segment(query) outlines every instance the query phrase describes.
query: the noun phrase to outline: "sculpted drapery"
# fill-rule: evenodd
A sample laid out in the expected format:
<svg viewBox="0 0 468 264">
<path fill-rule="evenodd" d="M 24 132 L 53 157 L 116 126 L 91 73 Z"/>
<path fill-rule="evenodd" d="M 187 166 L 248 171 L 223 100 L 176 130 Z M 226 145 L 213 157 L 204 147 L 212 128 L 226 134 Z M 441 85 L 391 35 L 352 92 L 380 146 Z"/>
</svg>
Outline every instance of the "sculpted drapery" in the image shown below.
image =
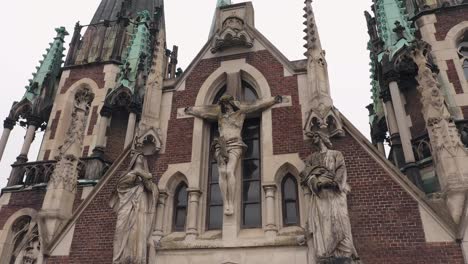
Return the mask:
<svg viewBox="0 0 468 264">
<path fill-rule="evenodd" d="M 344 263 L 359 263 L 356 251 L 353 242 L 347 206 L 347 194 L 350 190 L 347 181 L 347 172 L 343 155 L 340 151 L 330 150 L 331 143 L 326 135 L 319 132 L 315 132 L 308 134 L 312 139 L 312 143 L 318 150 L 310 155 L 305 161 L 306 166 L 305 170 L 301 173 L 303 184 L 310 188 L 312 194 L 309 203 L 308 214 L 307 231 L 308 243 L 314 253 L 317 263 L 334 263 L 333 260 L 340 260 Z"/>
<path fill-rule="evenodd" d="M 113 264 L 147 264 L 148 247 L 148 243 L 153 227 L 157 200 L 159 195 L 157 185 L 152 182 L 152 176 L 148 169 L 147 163 L 145 158 L 141 153 L 137 153 L 132 159 L 128 172 L 119 179 L 116 190 L 111 199 L 110 204 L 117 214 L 117 221 L 114 242 Z"/>
<path fill-rule="evenodd" d="M 214 140 L 212 148 L 217 162 L 219 174 L 219 183 L 223 201 L 224 209 L 224 214 L 229 216 L 234 214 L 234 209 L 236 178 L 236 169 L 239 161 L 247 148 L 241 136 L 245 119 L 248 114 L 258 113 L 266 110 L 274 105 L 282 102 L 282 97 L 278 96 L 261 101 L 257 101 L 252 104 L 244 104 L 238 101 L 232 95 L 224 95 L 219 101 L 217 105 L 194 107 L 189 107 L 185 109 L 185 113 L 200 118 L 218 122 L 220 136 Z"/>
</svg>

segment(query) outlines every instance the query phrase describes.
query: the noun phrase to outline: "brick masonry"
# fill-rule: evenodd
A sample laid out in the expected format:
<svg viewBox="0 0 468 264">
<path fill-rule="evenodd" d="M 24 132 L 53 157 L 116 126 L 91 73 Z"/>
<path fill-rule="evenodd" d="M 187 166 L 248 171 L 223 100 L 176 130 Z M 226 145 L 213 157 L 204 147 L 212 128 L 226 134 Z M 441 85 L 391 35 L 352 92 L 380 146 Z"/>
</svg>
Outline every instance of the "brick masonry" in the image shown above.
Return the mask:
<svg viewBox="0 0 468 264">
<path fill-rule="evenodd" d="M 104 64 L 97 64 L 95 65 L 86 65 L 86 67 L 78 68 L 71 69 L 69 77 L 66 80 L 64 85 L 60 91 L 61 95 L 62 94 L 66 93 L 71 86 L 71 85 L 85 77 L 91 79 L 96 82 L 99 88 L 103 90 L 105 83 L 104 76 L 105 78 L 104 69 Z"/>
<path fill-rule="evenodd" d="M 468 16 L 468 5 L 462 5 L 455 8 L 451 8 L 443 9 L 436 13 L 438 23 L 435 24 L 436 30 L 435 36 L 437 41 L 441 41 L 445 40 L 447 33 L 455 26 L 461 22 L 466 20 Z"/>
<path fill-rule="evenodd" d="M 90 118 L 88 126 L 87 135 L 93 135 L 95 126 L 96 126 L 98 118 L 98 110 L 99 106 L 94 106 L 92 109 Z"/>
<path fill-rule="evenodd" d="M 363 263 L 404 264 L 429 264 L 442 263 L 459 264 L 463 263 L 461 248 L 455 243 L 426 243 L 417 203 L 382 169 L 350 135 L 333 141 L 335 148 L 343 152 L 347 163 L 349 180 L 352 190 L 348 200 L 349 210 L 355 243 Z M 186 81 L 186 91 L 178 91 L 174 93 L 171 117 L 168 130 L 166 153 L 157 159 L 150 160 L 150 167 L 159 178 L 169 165 L 191 161 L 193 119 L 176 119 L 176 109 L 194 105 L 198 90 L 209 75 L 219 67 L 221 60 L 244 58 L 264 74 L 272 90 L 272 95 L 291 95 L 293 106 L 273 109 L 273 134 L 274 154 L 299 153 L 303 159 L 311 152 L 302 138 L 302 126 L 301 113 L 298 96 L 297 76 L 283 77 L 283 66 L 267 51 L 262 51 L 234 56 L 204 60 L 199 63 Z M 113 239 L 115 230 L 116 216 L 108 203 L 119 177 L 127 169 L 128 159 L 112 177 L 86 209 L 76 223 L 70 257 L 49 257 L 46 263 L 112 263 Z M 122 150 L 127 122 L 124 114 L 114 114 L 109 131 L 106 154 L 115 158 Z M 11 213 L 21 208 L 27 207 L 40 208 L 45 190 L 14 194 L 11 201 L 17 203 L 2 208 L 0 216 L 0 227 Z M 80 204 L 76 201 L 75 208 Z"/>
<path fill-rule="evenodd" d="M 460 79 L 457 72 L 456 67 L 453 60 L 448 60 L 446 61 L 447 65 L 448 69 L 447 68 L 447 73 L 449 81 L 453 84 L 456 94 L 462 94 L 463 92 L 463 91 Z"/>
<path fill-rule="evenodd" d="M 58 127 L 58 124 L 60 119 L 61 113 L 63 111 L 59 110 L 57 111 L 56 111 L 54 119 L 52 121 L 49 130 L 50 128 L 50 134 L 49 139 L 51 140 L 55 139 L 56 132 Z"/>
</svg>

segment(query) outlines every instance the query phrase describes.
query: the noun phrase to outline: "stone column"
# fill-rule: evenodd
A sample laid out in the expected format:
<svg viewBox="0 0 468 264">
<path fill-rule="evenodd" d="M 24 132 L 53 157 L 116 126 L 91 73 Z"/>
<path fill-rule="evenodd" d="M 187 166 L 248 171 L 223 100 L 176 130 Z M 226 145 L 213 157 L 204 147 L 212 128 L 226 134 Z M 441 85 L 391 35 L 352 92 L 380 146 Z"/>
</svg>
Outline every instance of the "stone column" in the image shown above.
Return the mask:
<svg viewBox="0 0 468 264">
<path fill-rule="evenodd" d="M 9 138 L 10 134 L 16 123 L 16 122 L 14 119 L 10 118 L 6 118 L 6 119 L 4 122 L 4 128 L 1 139 L 0 140 L 0 162 L 2 158 L 5 149 Z"/>
<path fill-rule="evenodd" d="M 97 132 L 96 145 L 93 151 L 93 156 L 101 157 L 103 156 L 106 144 L 106 136 L 107 130 L 112 113 L 112 111 L 109 107 L 105 106 L 104 105 L 100 113 L 101 117 L 98 130 Z"/>
<path fill-rule="evenodd" d="M 25 163 L 28 159 L 28 156 L 31 145 L 35 137 L 35 133 L 41 122 L 40 122 L 39 118 L 33 117 L 31 117 L 28 121 L 28 125 L 26 134 L 20 154 L 21 155 L 17 158 L 23 160 L 24 160 Z"/>
<path fill-rule="evenodd" d="M 129 115 L 127 128 L 125 140 L 124 148 L 127 148 L 133 141 L 135 135 L 136 121 L 137 117 L 136 113 L 132 111 Z"/>
<path fill-rule="evenodd" d="M 301 215 L 302 219 L 302 223 L 306 223 L 309 215 L 309 207 L 311 195 L 311 191 L 309 187 L 307 186 L 302 186 L 303 191 L 304 195 L 304 199 L 305 203 L 304 203 L 306 207 L 304 209 L 305 214 Z M 306 225 L 302 226 L 305 227 L 305 226 Z"/>
<path fill-rule="evenodd" d="M 186 235 L 187 233 L 186 239 L 189 240 L 195 240 L 199 233 L 198 228 L 198 215 L 199 201 L 201 194 L 200 190 L 190 190 L 189 188 L 188 193 L 189 197 L 188 198 L 188 207 L 187 220 Z"/>
<path fill-rule="evenodd" d="M 168 196 L 166 192 L 161 192 L 159 195 L 159 200 L 157 206 L 155 227 L 152 235 L 154 240 L 158 241 L 164 236 L 164 232 L 163 228 L 164 226 L 165 212 L 166 204 Z"/>
<path fill-rule="evenodd" d="M 275 237 L 277 233 L 278 229 L 278 227 L 276 221 L 276 209 L 275 205 L 277 186 L 275 185 L 267 185 L 263 186 L 265 192 L 266 208 L 266 228 L 265 233 L 267 237 Z"/>
<path fill-rule="evenodd" d="M 389 84 L 390 93 L 394 104 L 394 108 L 397 122 L 400 134 L 401 141 L 406 164 L 403 170 L 404 172 L 415 185 L 422 189 L 422 182 L 418 165 L 417 166 L 411 140 L 411 135 L 409 130 L 409 126 L 407 122 L 407 115 L 403 103 L 397 81 L 391 81 Z"/>
<path fill-rule="evenodd" d="M 388 127 L 390 135 L 390 140 L 393 152 L 393 158 L 396 167 L 400 168 L 405 165 L 405 161 L 398 127 L 392 101 L 391 100 L 390 92 L 387 90 L 386 92 L 382 93 L 381 97 L 382 97 L 385 107 L 385 113 Z"/>
</svg>

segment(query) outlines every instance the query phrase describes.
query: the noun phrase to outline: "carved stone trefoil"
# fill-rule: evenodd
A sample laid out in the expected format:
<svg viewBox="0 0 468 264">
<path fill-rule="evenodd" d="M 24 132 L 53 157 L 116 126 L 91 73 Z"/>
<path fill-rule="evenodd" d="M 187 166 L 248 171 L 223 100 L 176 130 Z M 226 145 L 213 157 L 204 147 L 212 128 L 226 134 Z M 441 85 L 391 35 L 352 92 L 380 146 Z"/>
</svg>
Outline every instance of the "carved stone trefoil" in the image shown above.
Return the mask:
<svg viewBox="0 0 468 264">
<path fill-rule="evenodd" d="M 245 29 L 244 21 L 237 17 L 229 17 L 223 22 L 222 29 L 215 35 L 214 40 L 213 46 L 211 50 L 212 54 L 229 48 L 236 47 L 252 48 L 254 40 L 253 38 Z"/>
</svg>

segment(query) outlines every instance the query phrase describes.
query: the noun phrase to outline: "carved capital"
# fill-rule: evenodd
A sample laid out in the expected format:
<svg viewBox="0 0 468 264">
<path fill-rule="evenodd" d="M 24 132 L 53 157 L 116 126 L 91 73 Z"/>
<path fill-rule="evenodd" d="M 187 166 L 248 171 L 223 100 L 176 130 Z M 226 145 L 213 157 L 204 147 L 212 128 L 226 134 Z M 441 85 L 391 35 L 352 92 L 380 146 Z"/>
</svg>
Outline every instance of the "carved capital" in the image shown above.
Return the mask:
<svg viewBox="0 0 468 264">
<path fill-rule="evenodd" d="M 29 115 L 27 118 L 27 125 L 29 126 L 33 126 L 37 128 L 41 127 L 40 126 L 43 122 L 43 121 L 40 117 L 33 115 Z"/>
<path fill-rule="evenodd" d="M 12 130 L 16 124 L 16 120 L 15 120 L 11 118 L 6 118 L 4 121 L 4 129 L 7 129 Z"/>
<path fill-rule="evenodd" d="M 110 118 L 112 115 L 112 107 L 109 106 L 105 104 L 102 108 L 100 112 L 100 115 L 105 117 Z"/>
<path fill-rule="evenodd" d="M 380 93 L 380 97 L 383 101 L 385 103 L 391 101 L 392 101 L 392 99 L 390 91 L 388 88 L 383 89 Z"/>
</svg>

